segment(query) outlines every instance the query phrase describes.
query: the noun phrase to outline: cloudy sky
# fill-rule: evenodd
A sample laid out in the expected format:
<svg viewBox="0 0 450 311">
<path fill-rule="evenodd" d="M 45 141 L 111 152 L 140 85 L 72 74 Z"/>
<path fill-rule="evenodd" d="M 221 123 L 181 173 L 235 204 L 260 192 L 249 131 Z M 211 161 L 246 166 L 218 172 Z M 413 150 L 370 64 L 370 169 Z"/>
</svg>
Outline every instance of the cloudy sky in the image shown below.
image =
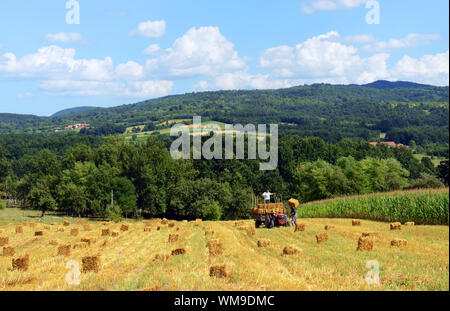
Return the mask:
<svg viewBox="0 0 450 311">
<path fill-rule="evenodd" d="M 189 0 L 132 0 L 128 1 L 48 0 L 43 1 L 1 0 L 0 8 L 0 112 L 49 115 L 59 110 L 76 106 L 115 106 L 167 95 L 196 91 L 226 89 L 256 89 L 279 88 L 320 82 L 344 84 L 354 83 L 361 84 L 380 79 L 393 80 L 405 80 L 436 85 L 449 85 L 449 0 L 377 0 L 258 0 Z M 79 5 L 79 24 L 74 9 Z M 378 5 L 380 15 L 375 14 Z"/>
</svg>

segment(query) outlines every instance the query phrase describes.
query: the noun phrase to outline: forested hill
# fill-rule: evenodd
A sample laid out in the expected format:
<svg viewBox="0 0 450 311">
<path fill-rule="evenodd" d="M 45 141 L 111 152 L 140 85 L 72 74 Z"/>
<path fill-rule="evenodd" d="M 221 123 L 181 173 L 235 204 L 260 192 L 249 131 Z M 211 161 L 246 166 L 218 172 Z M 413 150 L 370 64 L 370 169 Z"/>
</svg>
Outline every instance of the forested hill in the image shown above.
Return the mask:
<svg viewBox="0 0 450 311">
<path fill-rule="evenodd" d="M 400 143 L 409 144 L 412 139 L 419 145 L 434 143 L 443 144 L 448 143 L 448 127 L 449 91 L 448 87 L 437 87 L 405 82 L 378 81 L 372 84 L 362 86 L 354 85 L 338 85 L 318 84 L 275 90 L 225 91 L 203 92 L 172 96 L 111 108 L 72 112 L 61 116 L 33 118 L 27 117 L 22 120 L 17 116 L 10 118 L 0 116 L 0 132 L 50 132 L 53 127 L 82 122 L 89 123 L 95 128 L 107 127 L 119 132 L 130 126 L 156 124 L 173 119 L 190 119 L 195 115 L 200 115 L 205 120 L 211 120 L 234 124 L 261 123 L 280 123 L 280 130 L 289 133 L 293 133 L 303 136 L 318 136 L 329 142 L 337 142 L 344 138 L 358 138 L 366 140 L 378 139 L 381 133 L 387 133 L 386 138 Z"/>
</svg>

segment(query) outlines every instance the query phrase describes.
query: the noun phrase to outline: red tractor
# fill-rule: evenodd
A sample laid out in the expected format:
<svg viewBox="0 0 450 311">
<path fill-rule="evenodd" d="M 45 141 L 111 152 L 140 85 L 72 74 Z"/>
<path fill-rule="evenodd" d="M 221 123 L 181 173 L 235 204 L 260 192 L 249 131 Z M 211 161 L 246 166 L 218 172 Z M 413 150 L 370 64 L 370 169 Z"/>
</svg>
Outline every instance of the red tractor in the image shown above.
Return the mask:
<svg viewBox="0 0 450 311">
<path fill-rule="evenodd" d="M 281 198 L 279 200 L 275 195 L 270 203 L 259 203 L 260 199 L 252 194 L 251 214 L 253 219 L 255 219 L 255 227 L 258 228 L 263 224 L 265 225 L 265 228 L 280 227 L 284 226 L 287 227 L 291 225 L 288 219 L 287 213 Z"/>
</svg>

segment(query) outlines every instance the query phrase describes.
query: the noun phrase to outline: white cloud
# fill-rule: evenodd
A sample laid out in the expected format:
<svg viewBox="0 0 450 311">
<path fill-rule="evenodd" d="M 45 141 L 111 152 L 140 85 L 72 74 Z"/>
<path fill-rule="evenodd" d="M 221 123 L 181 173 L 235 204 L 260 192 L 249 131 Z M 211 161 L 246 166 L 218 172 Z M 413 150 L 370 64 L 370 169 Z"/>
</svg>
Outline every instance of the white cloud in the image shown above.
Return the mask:
<svg viewBox="0 0 450 311">
<path fill-rule="evenodd" d="M 48 80 L 40 82 L 40 88 L 46 91 L 46 95 L 61 96 L 75 95 L 80 96 L 95 96 L 104 95 L 131 98 L 137 98 L 141 99 L 152 98 L 168 95 L 171 91 L 173 86 L 173 81 L 164 81 L 159 80 L 153 81 L 139 81 L 133 82 L 111 81 L 86 81 L 64 80 Z"/>
<path fill-rule="evenodd" d="M 394 67 L 391 73 L 394 80 L 406 80 L 435 85 L 449 85 L 449 51 L 447 50 L 446 52 L 433 55 L 425 55 L 420 58 L 415 58 L 405 55 Z"/>
<path fill-rule="evenodd" d="M 52 34 L 48 34 L 45 36 L 45 40 L 52 43 L 56 43 L 65 44 L 70 43 L 77 42 L 81 41 L 82 37 L 81 34 L 77 33 L 60 32 L 58 33 Z"/>
<path fill-rule="evenodd" d="M 7 76 L 32 77 L 62 79 L 72 77 L 76 77 L 81 79 L 104 80 L 111 80 L 113 77 L 113 63 L 110 57 L 106 57 L 104 60 L 92 59 L 75 59 L 75 50 L 71 48 L 66 49 L 56 46 L 46 46 L 38 49 L 36 53 L 26 55 L 19 59 L 12 53 L 6 53 L 0 56 L 0 75 L 2 72 Z"/>
<path fill-rule="evenodd" d="M 361 34 L 360 35 L 348 36 L 344 37 L 341 41 L 345 43 L 356 44 L 365 44 L 375 42 L 376 40 L 374 36 L 370 34 Z"/>
<path fill-rule="evenodd" d="M 137 63 L 132 61 L 127 62 L 127 63 L 118 65 L 115 71 L 118 79 L 129 80 L 138 80 L 144 78 L 145 74 L 144 71 L 144 67 Z"/>
<path fill-rule="evenodd" d="M 238 72 L 228 73 L 218 76 L 212 81 L 200 81 L 194 88 L 195 91 L 218 90 L 247 89 L 273 89 L 290 87 L 294 85 L 291 81 L 287 80 L 272 80 L 268 74 L 260 74 L 252 75 L 245 71 L 240 71 Z"/>
<path fill-rule="evenodd" d="M 246 63 L 240 58 L 234 48 L 234 45 L 225 38 L 220 32 L 218 27 L 203 27 L 197 28 L 193 27 L 184 35 L 176 40 L 171 48 L 165 50 L 161 57 L 149 59 L 146 64 L 146 68 L 149 73 L 165 76 L 176 77 L 185 77 L 202 75 L 211 76 L 216 76 L 231 71 L 243 69 Z"/>
<path fill-rule="evenodd" d="M 34 97 L 34 94 L 31 92 L 23 92 L 25 93 L 21 93 L 17 94 L 17 98 L 20 99 L 24 99 Z"/>
<path fill-rule="evenodd" d="M 331 11 L 345 9 L 354 9 L 366 4 L 370 0 L 313 0 L 311 1 L 304 1 L 301 3 L 301 7 L 304 12 L 308 14 L 312 14 L 318 11 Z"/>
<path fill-rule="evenodd" d="M 75 49 L 66 49 L 56 46 L 41 47 L 36 53 L 26 55 L 19 59 L 12 53 L 6 53 L 0 56 L 0 77 L 11 78 L 34 78 L 42 80 L 39 87 L 51 95 L 80 95 L 89 96 L 106 95 L 137 98 L 152 98 L 169 94 L 173 86 L 173 82 L 165 80 L 151 80 L 147 78 L 143 66 L 132 61 L 120 64 L 115 68 L 112 59 L 108 56 L 104 60 L 94 59 L 75 59 Z"/>
<path fill-rule="evenodd" d="M 137 29 L 132 31 L 129 36 L 136 37 L 157 38 L 162 37 L 165 33 L 166 26 L 166 22 L 163 20 L 159 20 L 161 21 L 150 21 L 142 22 L 139 24 Z"/>
<path fill-rule="evenodd" d="M 150 44 L 142 53 L 145 55 L 157 55 L 161 53 L 163 51 L 158 44 Z"/>
<path fill-rule="evenodd" d="M 362 48 L 367 52 L 371 52 L 375 53 L 377 52 L 388 51 L 396 49 L 405 49 L 414 48 L 422 44 L 428 44 L 432 41 L 440 40 L 442 37 L 438 34 L 420 34 L 412 33 L 403 38 L 399 39 L 392 38 L 387 41 L 379 41 L 366 45 Z"/>
<path fill-rule="evenodd" d="M 386 61 L 389 56 L 388 54 L 377 54 L 367 58 L 362 58 L 358 53 L 358 49 L 353 46 L 344 44 L 340 42 L 341 38 L 338 33 L 333 30 L 325 34 L 313 37 L 293 47 L 287 46 L 281 46 L 268 49 L 264 51 L 260 59 L 260 66 L 271 71 L 272 75 L 279 78 L 284 78 L 314 80 L 320 79 L 324 81 L 331 81 L 337 83 L 362 83 L 374 81 L 368 79 L 376 79 L 387 78 L 388 75 Z"/>
</svg>

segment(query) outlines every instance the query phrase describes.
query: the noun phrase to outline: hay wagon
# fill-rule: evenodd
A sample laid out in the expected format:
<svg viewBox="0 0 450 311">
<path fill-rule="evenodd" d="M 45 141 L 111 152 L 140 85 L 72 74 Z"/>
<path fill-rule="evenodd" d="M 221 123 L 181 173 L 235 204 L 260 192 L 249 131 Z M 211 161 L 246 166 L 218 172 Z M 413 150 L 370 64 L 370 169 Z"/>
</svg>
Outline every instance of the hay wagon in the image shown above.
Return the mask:
<svg viewBox="0 0 450 311">
<path fill-rule="evenodd" d="M 255 227 L 259 228 L 263 223 L 267 229 L 268 228 L 286 226 L 290 226 L 290 223 L 288 219 L 287 212 L 281 198 L 274 197 L 273 200 L 275 202 L 267 203 L 262 203 L 260 198 L 253 195 L 252 194 L 251 213 L 252 217 L 255 221 Z"/>
</svg>

